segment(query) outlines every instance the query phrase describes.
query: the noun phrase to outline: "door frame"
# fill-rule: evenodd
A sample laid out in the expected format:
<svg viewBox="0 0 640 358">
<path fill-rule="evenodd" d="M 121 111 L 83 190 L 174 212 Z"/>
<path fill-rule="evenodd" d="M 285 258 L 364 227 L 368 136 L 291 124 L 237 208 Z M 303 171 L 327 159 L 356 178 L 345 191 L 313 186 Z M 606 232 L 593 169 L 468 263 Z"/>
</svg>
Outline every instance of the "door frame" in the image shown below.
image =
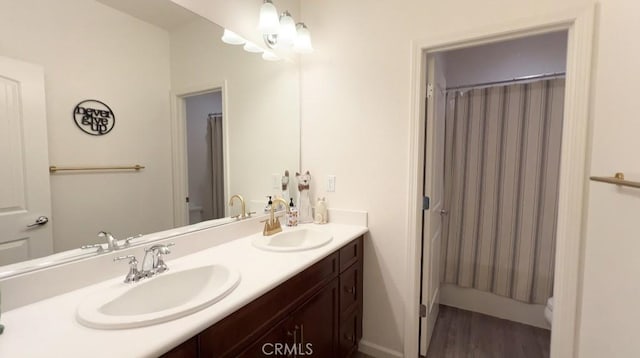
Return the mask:
<svg viewBox="0 0 640 358">
<path fill-rule="evenodd" d="M 422 178 L 424 167 L 424 148 L 433 145 L 425 140 L 425 112 L 427 56 L 432 53 L 564 30 L 568 32 L 566 79 L 559 194 L 554 285 L 554 321 L 551 339 L 551 357 L 576 357 L 577 351 L 579 314 L 581 301 L 580 284 L 582 276 L 583 246 L 588 199 L 587 185 L 590 160 L 588 145 L 591 140 L 591 100 L 593 96 L 591 82 L 594 71 L 592 64 L 593 42 L 598 5 L 594 3 L 584 7 L 564 9 L 548 14 L 466 31 L 462 33 L 434 36 L 430 38 L 412 41 L 411 68 L 411 108 L 408 199 L 409 207 L 407 230 L 409 237 L 407 248 L 407 283 L 404 330 L 404 357 L 417 357 L 419 350 L 420 263 L 422 223 Z M 425 221 L 425 230 L 430 230 L 429 223 Z M 427 171 L 425 175 L 433 175 Z"/>
<path fill-rule="evenodd" d="M 221 83 L 216 83 L 190 87 L 175 91 L 171 91 L 171 114 L 170 118 L 172 153 L 172 172 L 173 206 L 174 227 L 179 227 L 189 225 L 189 211 L 188 204 L 185 200 L 188 195 L 188 166 L 187 153 L 186 106 L 185 102 L 186 98 L 198 95 L 215 92 L 220 92 L 222 97 L 223 131 L 224 185 L 225 201 L 229 196 L 229 158 L 228 127 L 229 119 L 227 95 L 227 81 L 225 80 Z"/>
</svg>

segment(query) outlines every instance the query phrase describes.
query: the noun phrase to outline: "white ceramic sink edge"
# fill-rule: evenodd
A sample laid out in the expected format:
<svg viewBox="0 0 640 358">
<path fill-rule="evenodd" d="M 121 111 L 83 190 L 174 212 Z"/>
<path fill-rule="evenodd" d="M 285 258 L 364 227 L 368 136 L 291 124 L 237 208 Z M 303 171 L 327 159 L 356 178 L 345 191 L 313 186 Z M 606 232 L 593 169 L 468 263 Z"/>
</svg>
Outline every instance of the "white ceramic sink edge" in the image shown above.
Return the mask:
<svg viewBox="0 0 640 358">
<path fill-rule="evenodd" d="M 317 248 L 325 245 L 332 241 L 333 237 L 331 233 L 317 229 L 313 229 L 306 227 L 300 227 L 292 229 L 288 229 L 279 233 L 269 236 L 265 236 L 258 234 L 252 241 L 253 246 L 266 251 L 285 252 L 291 252 L 308 250 Z"/>
<path fill-rule="evenodd" d="M 137 283 L 127 284 L 123 283 L 93 293 L 80 303 L 76 311 L 76 318 L 79 323 L 87 327 L 107 330 L 143 327 L 169 321 L 192 314 L 216 303 L 224 298 L 238 286 L 241 277 L 239 272 L 222 265 L 207 265 L 163 273 L 150 279 L 146 279 Z"/>
</svg>

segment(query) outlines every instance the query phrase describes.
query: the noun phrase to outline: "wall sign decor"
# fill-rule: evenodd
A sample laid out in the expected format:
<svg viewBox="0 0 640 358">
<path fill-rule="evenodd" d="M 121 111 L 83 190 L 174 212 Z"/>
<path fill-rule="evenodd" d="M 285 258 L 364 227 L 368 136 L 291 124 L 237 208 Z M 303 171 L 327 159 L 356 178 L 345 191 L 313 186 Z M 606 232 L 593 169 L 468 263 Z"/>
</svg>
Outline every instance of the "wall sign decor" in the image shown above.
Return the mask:
<svg viewBox="0 0 640 358">
<path fill-rule="evenodd" d="M 102 102 L 97 100 L 84 100 L 76 105 L 73 114 L 74 120 L 77 126 L 84 132 L 91 135 L 98 136 L 104 135 L 110 132 L 113 128 L 115 124 L 115 115 L 109 106 Z"/>
</svg>

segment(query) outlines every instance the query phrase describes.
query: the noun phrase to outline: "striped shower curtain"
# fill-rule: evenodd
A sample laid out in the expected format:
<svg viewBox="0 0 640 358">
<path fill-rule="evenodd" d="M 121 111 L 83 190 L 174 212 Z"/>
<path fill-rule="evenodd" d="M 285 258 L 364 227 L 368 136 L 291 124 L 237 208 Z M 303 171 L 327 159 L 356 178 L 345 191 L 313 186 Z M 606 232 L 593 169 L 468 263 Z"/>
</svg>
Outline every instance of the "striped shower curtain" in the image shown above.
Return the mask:
<svg viewBox="0 0 640 358">
<path fill-rule="evenodd" d="M 223 141 L 224 136 L 223 131 L 223 119 L 222 114 L 210 114 L 207 120 L 207 161 L 208 165 L 207 172 L 210 179 L 211 187 L 208 191 L 210 194 L 210 199 L 206 200 L 207 206 L 205 213 L 209 213 L 209 216 L 204 218 L 206 220 L 222 218 L 225 216 L 225 211 L 226 203 L 224 193 L 224 164 Z"/>
<path fill-rule="evenodd" d="M 557 216 L 558 187 L 564 95 L 564 78 L 473 89 L 463 92 L 457 90 L 447 91 L 445 167 L 445 207 L 450 214 L 444 216 L 441 281 L 464 287 L 477 289 L 529 303 L 544 304 L 552 294 Z"/>
</svg>

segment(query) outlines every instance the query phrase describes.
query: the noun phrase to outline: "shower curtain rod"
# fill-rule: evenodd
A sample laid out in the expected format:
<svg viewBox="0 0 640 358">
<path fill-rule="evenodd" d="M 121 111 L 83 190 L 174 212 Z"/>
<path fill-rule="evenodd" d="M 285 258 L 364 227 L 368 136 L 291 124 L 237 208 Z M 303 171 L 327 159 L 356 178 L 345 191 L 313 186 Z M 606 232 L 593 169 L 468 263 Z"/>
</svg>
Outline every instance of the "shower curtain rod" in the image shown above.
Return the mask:
<svg viewBox="0 0 640 358">
<path fill-rule="evenodd" d="M 545 73 L 541 74 L 518 77 L 512 79 L 506 80 L 495 81 L 466 85 L 451 87 L 447 87 L 446 90 L 452 90 L 467 89 L 481 87 L 486 87 L 495 85 L 511 83 L 518 82 L 535 80 L 549 78 L 560 77 L 565 76 L 566 72 L 556 72 L 554 73 Z"/>
</svg>

